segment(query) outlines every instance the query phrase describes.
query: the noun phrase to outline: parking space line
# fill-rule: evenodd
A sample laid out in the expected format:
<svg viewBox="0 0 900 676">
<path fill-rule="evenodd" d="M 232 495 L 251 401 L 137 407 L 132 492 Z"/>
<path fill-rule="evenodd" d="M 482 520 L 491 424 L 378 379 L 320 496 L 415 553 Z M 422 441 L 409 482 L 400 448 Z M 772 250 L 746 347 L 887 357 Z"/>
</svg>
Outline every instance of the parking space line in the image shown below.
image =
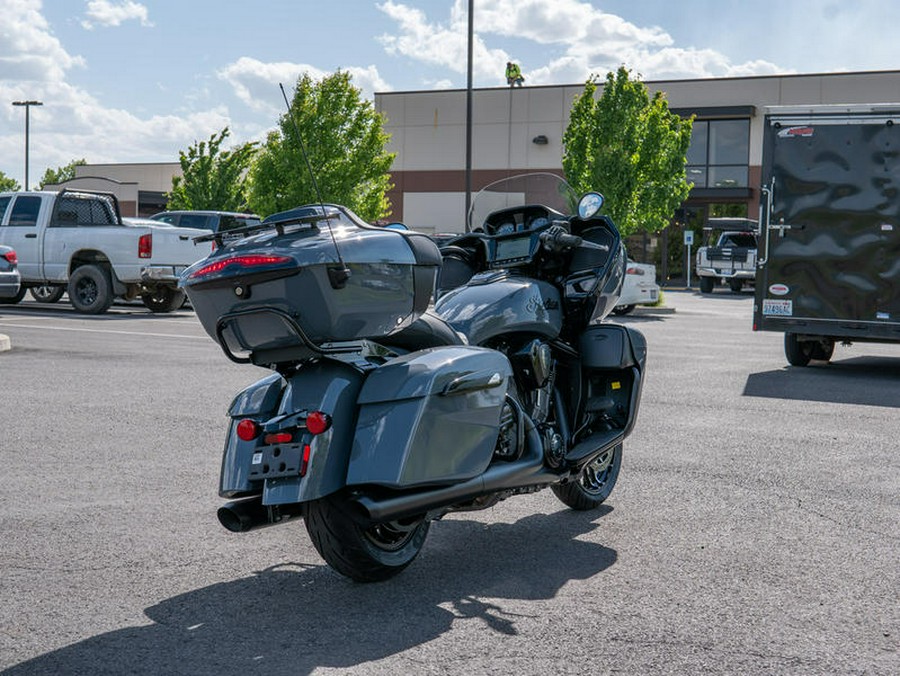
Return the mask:
<svg viewBox="0 0 900 676">
<path fill-rule="evenodd" d="M 15 328 L 28 328 L 40 330 L 70 331 L 79 332 L 103 333 L 107 334 L 126 335 L 172 338 L 182 338 L 202 340 L 209 340 L 209 336 L 202 336 L 178 334 L 169 334 L 139 331 L 126 331 L 86 328 L 75 327 L 43 326 L 39 325 L 19 324 L 14 325 Z"/>
</svg>

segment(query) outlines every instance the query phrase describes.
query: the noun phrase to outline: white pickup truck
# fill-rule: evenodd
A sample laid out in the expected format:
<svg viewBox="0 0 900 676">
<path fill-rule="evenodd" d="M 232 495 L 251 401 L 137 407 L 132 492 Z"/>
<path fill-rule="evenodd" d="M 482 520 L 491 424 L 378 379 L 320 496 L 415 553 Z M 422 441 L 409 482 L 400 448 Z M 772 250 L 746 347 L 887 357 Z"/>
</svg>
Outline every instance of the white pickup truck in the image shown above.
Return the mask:
<svg viewBox="0 0 900 676">
<path fill-rule="evenodd" d="M 76 310 L 90 314 L 99 314 L 107 311 L 116 297 L 141 300 L 152 312 L 169 312 L 180 307 L 186 296 L 177 285 L 180 273 L 188 266 L 208 254 L 212 248 L 210 242 L 194 243 L 194 237 L 209 233 L 203 230 L 165 226 L 137 226 L 123 223 L 115 196 L 104 193 L 65 190 L 60 192 L 37 191 L 0 193 L 0 242 L 16 250 L 23 285 L 17 296 L 4 302 L 19 302 L 27 289 L 41 289 L 45 294 L 58 299 L 64 289 Z"/>
<path fill-rule="evenodd" d="M 699 278 L 701 293 L 712 293 L 721 280 L 727 282 L 732 292 L 740 292 L 745 283 L 751 283 L 755 280 L 757 251 L 756 221 L 748 219 L 734 218 L 710 218 L 704 229 L 704 239 L 708 244 L 699 248 L 696 255 L 696 272 Z"/>
</svg>

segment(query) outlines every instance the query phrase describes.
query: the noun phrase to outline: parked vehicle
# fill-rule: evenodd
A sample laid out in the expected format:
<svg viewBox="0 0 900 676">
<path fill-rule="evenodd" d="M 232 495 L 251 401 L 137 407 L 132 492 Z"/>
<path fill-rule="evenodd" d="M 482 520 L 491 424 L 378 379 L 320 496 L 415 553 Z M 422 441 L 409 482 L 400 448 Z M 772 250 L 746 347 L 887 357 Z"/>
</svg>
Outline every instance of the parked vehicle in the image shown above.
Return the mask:
<svg viewBox="0 0 900 676">
<path fill-rule="evenodd" d="M 622 325 L 599 323 L 616 305 L 626 267 L 620 235 L 610 218 L 596 214 L 603 200 L 597 192 L 582 196 L 577 215 L 568 216 L 561 178 L 547 174 L 509 179 L 485 189 L 472 203 L 473 222 L 482 222 L 484 232 L 467 235 L 441 254 L 431 238 L 419 233 L 368 226 L 348 209 L 333 205 L 310 205 L 272 217 L 242 239 L 226 243 L 183 274 L 183 283 L 202 325 L 233 361 L 268 367 L 274 372 L 237 395 L 232 404 L 218 492 L 231 501 L 218 510 L 219 520 L 229 530 L 240 532 L 302 516 L 314 546 L 331 567 L 356 581 L 377 581 L 393 576 L 410 564 L 422 548 L 431 522 L 452 511 L 485 509 L 508 497 L 549 487 L 562 502 L 575 509 L 594 509 L 608 497 L 618 477 L 624 441 L 637 421 L 647 345 L 641 333 Z M 504 207 L 481 218 L 483 201 L 496 205 L 499 194 L 510 198 Z M 437 272 L 442 293 L 432 311 L 428 311 Z M 553 188 L 540 187 L 550 178 L 557 183 Z"/>
<path fill-rule="evenodd" d="M 14 247 L 18 255 L 22 285 L 14 302 L 20 301 L 27 289 L 34 289 L 34 298 L 51 303 L 67 292 L 71 303 L 78 311 L 90 314 L 105 313 L 117 296 L 127 299 L 141 298 L 146 307 L 155 312 L 168 312 L 181 306 L 186 296 L 177 286 L 180 273 L 189 265 L 209 252 L 210 244 L 197 245 L 193 239 L 207 232 L 201 230 L 129 224 L 121 219 L 117 200 L 112 194 L 65 190 L 60 192 L 32 192 L 0 193 L 0 240 Z"/>
<path fill-rule="evenodd" d="M 261 218 L 253 214 L 211 210 L 179 211 L 175 210 L 157 213 L 150 217 L 151 220 L 176 226 L 201 229 L 213 232 L 224 232 L 261 223 Z"/>
<path fill-rule="evenodd" d="M 751 284 L 755 281 L 757 253 L 757 221 L 740 218 L 710 218 L 704 228 L 704 239 L 708 244 L 699 248 L 696 255 L 696 272 L 698 276 L 701 293 L 712 293 L 721 282 L 726 282 L 732 292 L 739 293 L 745 284 Z"/>
<path fill-rule="evenodd" d="M 897 209 L 897 186 L 900 182 L 900 164 L 896 160 L 900 136 L 900 104 L 858 106 L 774 107 L 766 110 L 763 156 L 763 186 L 761 254 L 756 276 L 753 330 L 784 332 L 784 352 L 790 365 L 805 366 L 812 360 L 830 361 L 836 342 L 900 342 L 900 216 Z"/>
<path fill-rule="evenodd" d="M 613 314 L 620 315 L 626 315 L 633 311 L 636 305 L 653 305 L 659 301 L 660 293 L 660 288 L 656 281 L 656 266 L 649 264 L 640 264 L 628 259 L 623 285 L 618 303 L 613 310 Z"/>
<path fill-rule="evenodd" d="M 21 278 L 18 269 L 18 261 L 16 253 L 14 249 L 8 246 L 0 245 L 0 303 L 17 302 L 16 298 L 20 299 Z"/>
</svg>

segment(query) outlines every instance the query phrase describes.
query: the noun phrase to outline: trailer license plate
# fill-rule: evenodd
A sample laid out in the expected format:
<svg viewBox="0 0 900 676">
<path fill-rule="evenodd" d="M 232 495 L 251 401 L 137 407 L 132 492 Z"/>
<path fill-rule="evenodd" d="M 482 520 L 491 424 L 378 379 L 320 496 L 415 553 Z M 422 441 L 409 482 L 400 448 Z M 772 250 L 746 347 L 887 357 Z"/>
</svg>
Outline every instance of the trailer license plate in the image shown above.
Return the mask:
<svg viewBox="0 0 900 676">
<path fill-rule="evenodd" d="M 792 316 L 792 300 L 770 299 L 763 299 L 763 316 Z"/>
</svg>

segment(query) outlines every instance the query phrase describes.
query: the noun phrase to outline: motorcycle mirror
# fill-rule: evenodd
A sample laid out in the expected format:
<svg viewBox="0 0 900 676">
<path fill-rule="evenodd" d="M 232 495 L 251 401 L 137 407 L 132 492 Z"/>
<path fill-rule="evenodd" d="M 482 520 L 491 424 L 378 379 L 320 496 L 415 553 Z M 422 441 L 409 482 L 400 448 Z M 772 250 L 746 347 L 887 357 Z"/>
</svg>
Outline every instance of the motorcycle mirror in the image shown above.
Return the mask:
<svg viewBox="0 0 900 676">
<path fill-rule="evenodd" d="M 578 206 L 578 214 L 581 219 L 587 219 L 593 217 L 600 209 L 604 203 L 604 197 L 599 193 L 595 192 L 585 193 L 580 200 Z"/>
</svg>

